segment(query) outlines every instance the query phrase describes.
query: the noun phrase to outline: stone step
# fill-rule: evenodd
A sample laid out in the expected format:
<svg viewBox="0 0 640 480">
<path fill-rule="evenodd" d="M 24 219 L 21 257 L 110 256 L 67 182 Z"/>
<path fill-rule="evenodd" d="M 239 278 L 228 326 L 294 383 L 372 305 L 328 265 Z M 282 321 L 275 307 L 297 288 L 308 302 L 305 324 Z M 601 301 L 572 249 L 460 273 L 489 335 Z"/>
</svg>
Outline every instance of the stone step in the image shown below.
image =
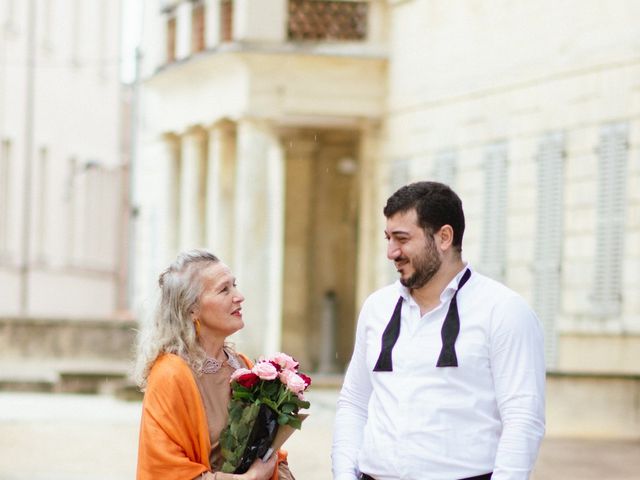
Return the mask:
<svg viewBox="0 0 640 480">
<path fill-rule="evenodd" d="M 109 390 L 109 383 L 119 384 L 128 382 L 131 363 L 126 361 L 108 361 L 96 359 L 42 359 L 36 360 L 10 359 L 12 360 L 2 359 L 0 363 L 0 390 L 8 391 L 74 393 L 98 393 Z"/>
</svg>

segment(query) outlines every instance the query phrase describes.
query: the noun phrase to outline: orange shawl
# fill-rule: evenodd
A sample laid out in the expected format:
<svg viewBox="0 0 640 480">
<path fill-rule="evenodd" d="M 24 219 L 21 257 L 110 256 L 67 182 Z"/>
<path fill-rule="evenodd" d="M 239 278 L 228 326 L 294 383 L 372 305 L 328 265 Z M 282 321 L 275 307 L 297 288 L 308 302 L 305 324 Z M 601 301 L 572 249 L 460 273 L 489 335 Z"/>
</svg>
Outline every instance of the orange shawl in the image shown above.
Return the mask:
<svg viewBox="0 0 640 480">
<path fill-rule="evenodd" d="M 193 479 L 210 470 L 209 456 L 211 447 L 205 410 L 198 388 L 190 368 L 184 360 L 173 354 L 165 354 L 157 359 L 148 378 L 147 388 L 144 396 L 139 439 L 137 474 L 137 480 L 149 480 L 161 478 L 165 480 L 182 480 Z M 278 451 L 278 462 L 286 458 L 286 453 Z M 272 480 L 278 480 L 278 470 L 276 466 Z"/>
</svg>

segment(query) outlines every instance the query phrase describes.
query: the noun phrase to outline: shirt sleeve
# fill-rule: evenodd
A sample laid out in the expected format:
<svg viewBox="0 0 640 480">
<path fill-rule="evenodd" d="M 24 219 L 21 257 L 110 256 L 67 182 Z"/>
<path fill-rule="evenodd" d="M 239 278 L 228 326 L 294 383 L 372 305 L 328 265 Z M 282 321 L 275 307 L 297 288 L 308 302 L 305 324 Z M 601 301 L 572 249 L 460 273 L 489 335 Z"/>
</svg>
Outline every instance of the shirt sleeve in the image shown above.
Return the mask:
<svg viewBox="0 0 640 480">
<path fill-rule="evenodd" d="M 332 467 L 334 480 L 356 480 L 360 473 L 357 466 L 357 460 L 359 448 L 362 443 L 364 427 L 367 421 L 367 408 L 372 389 L 371 381 L 366 362 L 366 337 L 365 333 L 366 311 L 366 302 L 359 316 L 354 350 L 344 381 L 337 404 L 332 451 Z"/>
<path fill-rule="evenodd" d="M 492 480 L 526 480 L 534 466 L 545 429 L 545 404 L 544 400 L 545 380 L 544 342 L 541 325 L 535 314 L 521 297 L 514 296 L 507 299 L 495 308 L 492 318 L 491 349 L 491 367 L 495 388 L 497 405 L 502 419 L 503 428 L 498 447 Z"/>
</svg>

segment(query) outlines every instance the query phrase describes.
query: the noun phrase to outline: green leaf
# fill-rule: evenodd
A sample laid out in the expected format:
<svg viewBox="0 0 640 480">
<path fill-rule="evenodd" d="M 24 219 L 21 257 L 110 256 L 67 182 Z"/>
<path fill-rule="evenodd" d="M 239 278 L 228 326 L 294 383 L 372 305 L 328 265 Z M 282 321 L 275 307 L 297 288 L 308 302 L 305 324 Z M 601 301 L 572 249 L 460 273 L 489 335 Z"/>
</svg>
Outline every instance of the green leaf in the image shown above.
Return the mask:
<svg viewBox="0 0 640 480">
<path fill-rule="evenodd" d="M 278 408 L 275 402 L 269 399 L 265 398 L 263 399 L 262 400 L 262 404 L 263 403 L 269 407 L 273 410 L 277 412 L 278 412 Z"/>
<path fill-rule="evenodd" d="M 300 419 L 296 417 L 291 417 L 288 423 L 289 425 L 295 429 L 301 430 L 301 425 L 302 423 Z"/>
<path fill-rule="evenodd" d="M 280 414 L 278 417 L 278 424 L 281 425 L 285 425 L 289 423 L 290 421 L 290 416 L 289 416 L 285 414 Z"/>
<path fill-rule="evenodd" d="M 237 391 L 233 393 L 233 399 L 239 400 L 243 399 L 250 400 L 252 399 L 252 396 L 250 392 L 243 392 Z"/>
</svg>

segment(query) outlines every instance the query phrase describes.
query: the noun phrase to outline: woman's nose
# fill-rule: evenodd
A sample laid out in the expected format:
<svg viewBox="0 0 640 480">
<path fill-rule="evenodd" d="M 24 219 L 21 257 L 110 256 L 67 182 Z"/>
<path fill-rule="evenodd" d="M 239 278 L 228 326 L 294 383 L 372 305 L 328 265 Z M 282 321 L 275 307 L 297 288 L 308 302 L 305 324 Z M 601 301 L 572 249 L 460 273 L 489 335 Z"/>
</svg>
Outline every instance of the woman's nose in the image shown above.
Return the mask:
<svg viewBox="0 0 640 480">
<path fill-rule="evenodd" d="M 238 290 L 236 289 L 235 295 L 233 300 L 237 303 L 241 303 L 243 302 L 245 298 L 243 294 Z"/>
</svg>

